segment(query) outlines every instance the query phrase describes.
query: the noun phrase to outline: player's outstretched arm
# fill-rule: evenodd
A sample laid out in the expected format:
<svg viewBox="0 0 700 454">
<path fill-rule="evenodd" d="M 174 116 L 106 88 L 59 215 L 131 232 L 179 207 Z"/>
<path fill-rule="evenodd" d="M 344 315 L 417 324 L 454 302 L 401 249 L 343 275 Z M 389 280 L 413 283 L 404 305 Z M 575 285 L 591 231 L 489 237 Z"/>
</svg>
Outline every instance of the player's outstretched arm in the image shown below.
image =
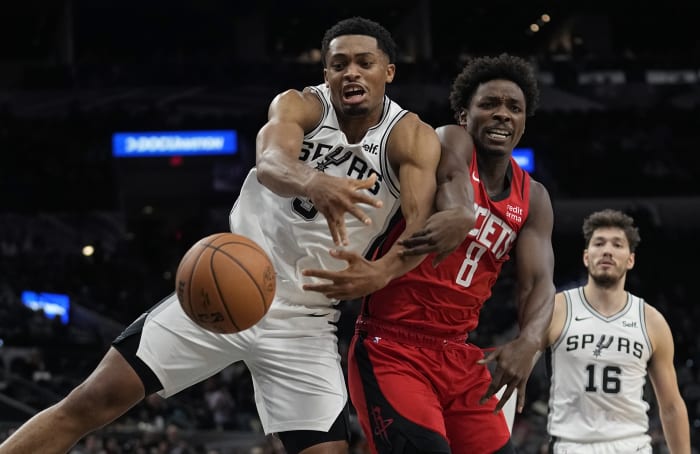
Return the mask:
<svg viewBox="0 0 700 454">
<path fill-rule="evenodd" d="M 313 93 L 294 90 L 288 90 L 277 95 L 271 103 L 268 109 L 268 120 L 258 132 L 256 139 L 256 159 L 257 177 L 260 182 L 278 195 L 286 197 L 305 196 L 307 183 L 317 171 L 298 160 L 302 148 L 305 131 L 311 130 L 320 120 L 322 115 L 322 107 L 319 99 Z"/>
<path fill-rule="evenodd" d="M 646 304 L 645 309 L 646 323 L 653 349 L 648 368 L 648 372 L 655 394 L 658 405 L 660 417 L 666 442 L 672 454 L 691 454 L 689 420 L 686 406 L 679 391 L 674 363 L 674 344 L 672 334 L 667 322 L 658 310 Z"/>
<path fill-rule="evenodd" d="M 430 216 L 425 225 L 408 238 L 401 240 L 399 244 L 406 248 L 400 253 L 404 256 L 420 255 L 436 252 L 432 266 L 437 266 L 441 262 L 462 243 L 476 222 L 473 191 L 468 171 L 473 154 L 474 145 L 471 137 L 464 127 L 457 125 L 444 125 L 436 129 L 441 145 L 441 155 L 437 173 L 437 189 L 435 203 L 436 213 Z"/>
<path fill-rule="evenodd" d="M 409 113 L 396 125 L 389 139 L 389 159 L 399 175 L 401 191 L 401 209 L 407 225 L 400 239 L 408 237 L 423 225 L 432 212 L 436 188 L 436 172 L 439 160 L 440 144 L 433 128 L 420 120 L 415 114 Z M 345 251 L 332 251 L 333 257 L 348 261 L 348 267 L 339 271 L 329 271 L 317 269 L 304 270 L 304 275 L 322 278 L 329 282 L 304 285 L 304 289 L 323 293 L 328 297 L 347 300 L 361 297 L 382 288 L 391 280 L 402 275 L 415 267 L 425 258 L 425 254 L 405 257 L 399 253 L 404 247 L 395 243 L 378 261 L 368 261 L 355 252 Z"/>
<path fill-rule="evenodd" d="M 553 280 L 554 257 L 551 239 L 553 228 L 553 212 L 550 198 L 544 186 L 532 180 L 531 184 L 530 211 L 526 223 L 520 233 L 515 246 L 516 273 L 518 281 L 518 321 L 520 330 L 516 339 L 494 350 L 481 362 L 497 361 L 491 384 L 482 400 L 486 400 L 503 386 L 508 386 L 497 409 L 504 405 L 514 390 L 518 390 L 517 411 L 523 411 L 525 386 L 533 365 L 533 360 L 536 354 L 547 342 L 547 338 L 554 307 L 555 288 Z"/>
<path fill-rule="evenodd" d="M 258 133 L 256 141 L 256 160 L 257 176 L 260 182 L 278 195 L 286 197 L 304 197 L 310 200 L 318 211 L 326 218 L 329 230 L 336 245 L 348 244 L 344 216 L 346 212 L 369 224 L 370 218 L 357 204 L 365 204 L 378 207 L 382 204 L 365 190 L 374 186 L 376 176 L 361 180 L 353 178 L 338 178 L 318 171 L 300 161 L 299 156 L 302 149 L 305 131 L 309 131 L 318 124 L 322 115 L 322 106 L 316 95 L 308 91 L 288 90 L 276 96 L 270 105 L 268 112 L 268 120 Z"/>
</svg>

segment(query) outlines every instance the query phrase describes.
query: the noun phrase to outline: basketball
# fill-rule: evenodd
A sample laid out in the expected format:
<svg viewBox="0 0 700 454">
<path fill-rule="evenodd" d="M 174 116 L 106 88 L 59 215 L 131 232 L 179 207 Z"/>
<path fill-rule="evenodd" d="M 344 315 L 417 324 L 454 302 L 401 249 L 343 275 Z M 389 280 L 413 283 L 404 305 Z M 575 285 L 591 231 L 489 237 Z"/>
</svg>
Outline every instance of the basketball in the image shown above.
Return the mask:
<svg viewBox="0 0 700 454">
<path fill-rule="evenodd" d="M 242 331 L 256 324 L 267 312 L 274 296 L 276 287 L 276 274 L 273 266 L 265 251 L 257 244 L 249 238 L 232 233 L 217 233 L 201 239 L 188 250 L 181 260 L 176 273 L 176 290 L 179 301 L 183 309 L 196 324 L 212 332 L 228 334 Z"/>
</svg>

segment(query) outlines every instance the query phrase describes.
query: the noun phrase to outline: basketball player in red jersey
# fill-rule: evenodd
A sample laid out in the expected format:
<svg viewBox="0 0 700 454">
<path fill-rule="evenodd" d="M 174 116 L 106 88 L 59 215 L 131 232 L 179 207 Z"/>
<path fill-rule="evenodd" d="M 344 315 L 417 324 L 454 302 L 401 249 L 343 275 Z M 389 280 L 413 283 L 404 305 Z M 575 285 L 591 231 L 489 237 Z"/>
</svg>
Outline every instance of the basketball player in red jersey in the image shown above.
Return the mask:
<svg viewBox="0 0 700 454">
<path fill-rule="evenodd" d="M 469 63 L 453 83 L 450 101 L 459 124 L 437 128 L 442 144 L 442 155 L 438 173 L 437 212 L 427 220 L 425 227 L 399 243 L 406 247 L 405 256 L 443 250 L 454 252 L 429 256 L 416 268 L 365 298 L 349 354 L 349 392 L 373 453 L 514 453 L 507 424 L 501 408 L 517 388 L 519 412 L 524 404 L 524 389 L 536 354 L 552 316 L 554 297 L 552 243 L 553 213 L 548 191 L 519 167 L 511 154 L 524 132 L 526 116 L 535 111 L 539 92 L 532 67 L 521 58 L 505 55 L 477 58 Z M 513 249 L 519 286 L 517 295 L 520 332 L 516 338 L 485 356 L 480 348 L 466 342 L 469 332 L 476 328 L 481 308 Z M 399 226 L 387 239 L 378 256 L 390 247 L 403 229 Z M 339 273 L 313 273 L 343 287 Z M 485 363 L 495 361 L 495 370 L 492 376 Z M 494 394 L 505 386 L 501 401 Z M 334 291 L 332 284 L 321 290 Z"/>
</svg>

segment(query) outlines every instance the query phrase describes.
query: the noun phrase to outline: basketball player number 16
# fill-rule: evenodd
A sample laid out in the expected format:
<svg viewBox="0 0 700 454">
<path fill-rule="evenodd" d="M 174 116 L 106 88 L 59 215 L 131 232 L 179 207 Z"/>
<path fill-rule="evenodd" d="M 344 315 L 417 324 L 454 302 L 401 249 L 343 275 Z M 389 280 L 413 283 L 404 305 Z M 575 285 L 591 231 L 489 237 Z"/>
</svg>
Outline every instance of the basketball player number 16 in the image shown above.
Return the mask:
<svg viewBox="0 0 700 454">
<path fill-rule="evenodd" d="M 456 283 L 465 287 L 469 287 L 477 268 L 480 259 L 486 250 L 484 246 L 474 242 L 471 242 L 467 249 L 465 258 L 461 266 L 456 279 Z"/>
</svg>

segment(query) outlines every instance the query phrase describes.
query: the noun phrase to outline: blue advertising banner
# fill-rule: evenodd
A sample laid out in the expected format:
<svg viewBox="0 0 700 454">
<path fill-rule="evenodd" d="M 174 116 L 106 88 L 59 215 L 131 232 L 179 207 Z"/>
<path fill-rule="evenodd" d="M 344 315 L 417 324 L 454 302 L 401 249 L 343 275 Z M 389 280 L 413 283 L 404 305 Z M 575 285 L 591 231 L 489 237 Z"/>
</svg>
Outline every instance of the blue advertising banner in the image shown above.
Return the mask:
<svg viewBox="0 0 700 454">
<path fill-rule="evenodd" d="M 62 324 L 68 324 L 70 315 L 70 300 L 68 295 L 63 294 L 45 293 L 30 291 L 24 291 L 20 294 L 23 305 L 35 311 L 43 311 L 45 316 L 49 319 L 56 317 L 60 318 Z"/>
<path fill-rule="evenodd" d="M 162 157 L 175 156 L 192 156 L 234 154 L 238 151 L 236 130 L 218 130 L 216 131 L 174 131 L 152 132 L 122 132 L 113 134 L 112 142 L 113 156 L 119 158 Z"/>
<path fill-rule="evenodd" d="M 535 161 L 534 150 L 530 148 L 515 148 L 513 151 L 513 157 L 520 167 L 526 171 L 532 173 L 535 169 Z"/>
</svg>

